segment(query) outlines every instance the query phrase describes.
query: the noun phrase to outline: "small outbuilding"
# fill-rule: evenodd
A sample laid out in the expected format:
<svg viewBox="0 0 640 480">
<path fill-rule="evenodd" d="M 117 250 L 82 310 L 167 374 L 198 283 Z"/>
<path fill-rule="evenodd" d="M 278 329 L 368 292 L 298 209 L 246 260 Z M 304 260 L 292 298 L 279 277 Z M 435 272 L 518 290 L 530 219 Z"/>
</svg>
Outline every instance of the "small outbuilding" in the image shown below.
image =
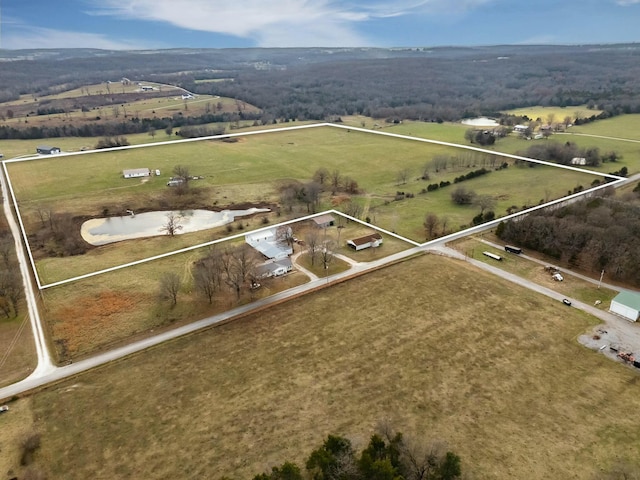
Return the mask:
<svg viewBox="0 0 640 480">
<path fill-rule="evenodd" d="M 334 225 L 335 223 L 335 219 L 332 215 L 328 214 L 325 214 L 314 217 L 312 220 L 318 228 L 327 228 Z"/>
<path fill-rule="evenodd" d="M 136 169 L 129 169 L 123 170 L 123 177 L 126 178 L 132 178 L 147 177 L 151 175 L 150 169 L 148 168 L 140 168 Z"/>
<path fill-rule="evenodd" d="M 347 244 L 355 250 L 357 251 L 372 247 L 376 247 L 380 246 L 383 242 L 383 238 L 378 232 L 365 236 L 353 239 L 348 240 Z"/>
<path fill-rule="evenodd" d="M 640 315 L 640 293 L 628 291 L 622 291 L 611 301 L 610 312 L 621 316 L 633 322 L 637 321 Z"/>
<path fill-rule="evenodd" d="M 42 146 L 38 146 L 36 150 L 38 154 L 45 154 L 49 155 L 54 154 L 58 154 L 62 151 L 59 147 L 55 147 L 44 145 L 40 145 Z"/>
</svg>

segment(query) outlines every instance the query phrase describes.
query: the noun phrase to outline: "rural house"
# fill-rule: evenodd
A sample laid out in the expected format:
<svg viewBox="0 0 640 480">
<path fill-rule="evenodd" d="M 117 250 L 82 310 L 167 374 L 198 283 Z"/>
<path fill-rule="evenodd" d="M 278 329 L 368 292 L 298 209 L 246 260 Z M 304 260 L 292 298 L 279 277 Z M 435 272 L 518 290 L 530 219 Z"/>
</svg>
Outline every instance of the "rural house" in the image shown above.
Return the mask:
<svg viewBox="0 0 640 480">
<path fill-rule="evenodd" d="M 332 215 L 328 214 L 325 214 L 314 217 L 312 220 L 318 228 L 327 228 L 334 225 L 335 223 L 335 219 Z"/>
<path fill-rule="evenodd" d="M 293 267 L 292 260 L 287 257 L 280 260 L 273 261 L 264 263 L 256 268 L 256 276 L 259 278 L 264 278 L 275 277 L 280 276 L 292 271 Z"/>
<path fill-rule="evenodd" d="M 149 168 L 139 168 L 137 169 L 129 169 L 123 170 L 123 177 L 126 178 L 130 178 L 147 177 L 151 175 Z"/>
<path fill-rule="evenodd" d="M 612 313 L 619 315 L 633 322 L 637 321 L 640 315 L 640 293 L 628 291 L 622 291 L 612 300 L 609 311 Z"/>
<path fill-rule="evenodd" d="M 376 247 L 380 246 L 383 242 L 382 236 L 377 232 L 372 234 L 354 239 L 348 240 L 346 245 L 348 245 L 357 251 L 372 247 Z"/>
<path fill-rule="evenodd" d="M 38 146 L 36 150 L 38 154 L 45 154 L 49 155 L 54 154 L 59 154 L 62 150 L 58 147 L 53 147 L 49 146 L 43 145 L 42 146 Z"/>
</svg>

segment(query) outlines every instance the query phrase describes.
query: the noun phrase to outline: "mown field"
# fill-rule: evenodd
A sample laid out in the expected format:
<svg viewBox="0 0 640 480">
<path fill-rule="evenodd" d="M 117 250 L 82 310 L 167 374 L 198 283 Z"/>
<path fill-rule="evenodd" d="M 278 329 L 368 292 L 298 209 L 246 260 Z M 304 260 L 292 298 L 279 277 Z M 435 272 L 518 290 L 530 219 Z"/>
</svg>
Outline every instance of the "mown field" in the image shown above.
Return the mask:
<svg viewBox="0 0 640 480">
<path fill-rule="evenodd" d="M 521 289 L 461 262 L 435 256 L 422 256 L 233 322 L 159 347 L 57 385 L 11 404 L 24 423 L 43 436 L 33 466 L 54 478 L 222 478 L 247 479 L 287 460 L 301 463 L 329 432 L 349 436 L 359 448 L 380 419 L 389 419 L 402 432 L 424 438 L 445 440 L 462 459 L 463 469 L 480 479 L 547 478 L 586 479 L 624 459 L 635 463 L 640 456 L 640 424 L 633 412 L 640 407 L 636 389 L 638 373 L 579 345 L 575 338 L 592 325 L 592 320 L 575 309 L 567 309 L 546 298 Z M 3 435 L 3 450 L 11 454 L 10 467 L 20 472 L 13 448 L 17 438 Z"/>
<path fill-rule="evenodd" d="M 598 115 L 603 111 L 596 109 L 590 109 L 585 105 L 579 105 L 577 106 L 558 107 L 556 106 L 536 106 L 519 108 L 505 111 L 502 113 L 518 116 L 526 116 L 532 120 L 540 119 L 543 123 L 547 123 L 550 115 L 554 117 L 554 122 L 562 122 L 567 117 L 571 117 L 571 124 L 578 118 L 582 118 L 589 117 L 593 115 Z"/>
<path fill-rule="evenodd" d="M 423 220 L 426 214 L 432 212 L 447 218 L 448 230 L 457 230 L 469 224 L 479 210 L 476 206 L 457 206 L 451 200 L 452 186 L 428 193 L 423 193 L 429 183 L 452 182 L 455 177 L 484 166 L 499 165 L 504 159 L 499 159 L 493 164 L 485 162 L 486 157 L 452 148 L 334 128 L 315 128 L 295 131 L 243 136 L 237 142 L 201 141 L 114 152 L 103 152 L 67 157 L 55 157 L 10 164 L 9 171 L 27 228 L 30 232 L 41 223 L 41 211 L 70 212 L 74 215 L 93 216 L 151 209 L 161 204 L 170 209 L 180 199 L 172 198 L 166 183 L 176 165 L 188 166 L 191 174 L 204 177 L 191 183 L 202 192 L 201 206 L 216 207 L 247 203 L 278 203 L 279 186 L 289 181 L 308 182 L 319 167 L 356 179 L 362 192 L 354 199 L 362 205 L 362 218 L 369 218 L 373 223 L 417 241 L 424 240 Z M 498 216 L 504 215 L 507 208 L 529 206 L 563 196 L 578 185 L 588 186 L 594 177 L 543 167 L 532 169 L 511 167 L 464 183 L 465 188 L 494 197 L 496 204 L 495 211 Z M 76 260 L 52 258 L 38 263 L 40 273 L 57 272 L 57 279 L 78 270 L 66 265 Z M 457 166 L 438 171 L 429 169 L 429 180 L 420 179 L 425 165 L 438 155 L 457 156 L 462 159 Z M 145 167 L 161 170 L 161 176 L 143 180 L 122 178 L 122 169 Z M 335 200 L 327 193 L 322 198 L 319 209 L 334 208 Z M 407 183 L 398 182 L 398 172 L 407 170 Z M 397 191 L 415 195 L 397 202 Z M 117 248 L 110 247 L 91 252 L 86 258 Z M 140 250 L 133 247 L 126 250 L 133 252 Z"/>
</svg>

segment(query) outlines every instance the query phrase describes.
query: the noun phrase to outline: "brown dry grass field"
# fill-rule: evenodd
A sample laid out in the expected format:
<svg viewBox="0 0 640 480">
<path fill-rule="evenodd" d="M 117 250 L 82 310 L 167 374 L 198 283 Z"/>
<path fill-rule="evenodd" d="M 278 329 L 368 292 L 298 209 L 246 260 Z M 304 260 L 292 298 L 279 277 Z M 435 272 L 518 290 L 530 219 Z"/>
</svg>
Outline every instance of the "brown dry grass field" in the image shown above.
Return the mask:
<svg viewBox="0 0 640 480">
<path fill-rule="evenodd" d="M 473 478 L 547 478 L 584 479 L 622 459 L 640 459 L 640 421 L 634 413 L 640 406 L 637 372 L 579 345 L 575 338 L 594 323 L 594 319 L 455 260 L 426 255 L 326 289 L 245 318 L 164 345 L 59 384 L 13 403 L 27 423 L 33 416 L 36 430 L 42 433 L 42 445 L 34 463 L 52 478 L 78 479 L 147 478 L 248 478 L 286 460 L 301 463 L 328 433 L 345 434 L 361 447 L 378 421 L 389 418 L 401 432 L 444 441 L 462 458 L 464 471 L 474 472 Z M 18 440 L 3 435 L 3 447 Z"/>
<path fill-rule="evenodd" d="M 4 318 L 0 320 L 0 360 L 0 386 L 7 385 L 20 380 L 25 377 L 35 368 L 37 361 L 33 336 L 29 319 L 26 313 L 26 304 L 21 304 L 22 312 L 17 318 L 8 319 Z"/>
</svg>

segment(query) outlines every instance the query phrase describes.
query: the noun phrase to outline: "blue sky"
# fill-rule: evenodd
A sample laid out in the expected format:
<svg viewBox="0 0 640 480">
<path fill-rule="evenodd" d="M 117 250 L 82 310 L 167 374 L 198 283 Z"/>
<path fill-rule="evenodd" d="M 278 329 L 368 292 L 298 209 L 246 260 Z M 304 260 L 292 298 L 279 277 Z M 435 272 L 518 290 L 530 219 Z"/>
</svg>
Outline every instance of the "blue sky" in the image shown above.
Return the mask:
<svg viewBox="0 0 640 480">
<path fill-rule="evenodd" d="M 390 1 L 368 0 L 0 0 L 0 48 L 12 49 L 35 48 L 60 48 L 145 49 L 188 47 L 224 48 L 229 47 L 340 47 L 359 46 L 394 47 L 420 47 L 452 45 L 539 44 L 623 43 L 640 41 L 640 0 L 406 0 Z"/>
</svg>

